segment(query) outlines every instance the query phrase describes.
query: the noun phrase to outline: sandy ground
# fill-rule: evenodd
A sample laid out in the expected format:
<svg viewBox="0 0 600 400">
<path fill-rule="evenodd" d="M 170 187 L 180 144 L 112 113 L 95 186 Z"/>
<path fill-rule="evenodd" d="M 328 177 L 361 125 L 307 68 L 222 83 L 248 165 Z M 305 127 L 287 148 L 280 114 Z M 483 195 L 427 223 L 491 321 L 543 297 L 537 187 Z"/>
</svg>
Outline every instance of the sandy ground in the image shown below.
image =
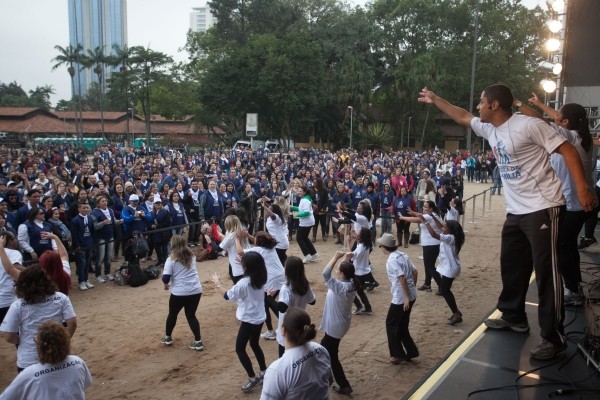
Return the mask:
<svg viewBox="0 0 600 400">
<path fill-rule="evenodd" d="M 154 280 L 140 288 L 120 287 L 110 282 L 96 285 L 94 289 L 82 292 L 73 287 L 71 297 L 78 319 L 78 327 L 72 342 L 72 352 L 85 360 L 93 374 L 93 384 L 86 392 L 88 399 L 215 399 L 260 398 L 260 388 L 248 395 L 241 394 L 240 387 L 248 379 L 233 350 L 239 322 L 235 319 L 235 305 L 223 300 L 209 279 L 215 270 L 227 277 L 227 260 L 221 259 L 199 263 L 198 267 L 203 287 L 203 293 L 197 315 L 200 321 L 205 351 L 197 352 L 187 348 L 193 338 L 182 311 L 173 335 L 174 343 L 170 348 L 159 344 L 164 332 L 169 292 L 164 290 L 161 280 Z M 372 254 L 373 274 L 382 285 L 369 295 L 374 311 L 370 316 L 353 316 L 351 329 L 341 342 L 340 357 L 347 376 L 354 390 L 353 397 L 361 399 L 396 399 L 404 395 L 434 367 L 473 327 L 477 326 L 495 305 L 500 288 L 499 265 L 500 232 L 505 213 L 503 196 L 492 196 L 492 209 L 482 217 L 482 198 L 477 199 L 475 224 L 471 224 L 471 205 L 467 206 L 466 242 L 461 253 L 463 272 L 452 287 L 465 322 L 453 327 L 446 324 L 446 320 L 451 313 L 443 298 L 432 293 L 418 292 L 409 329 L 420 351 L 420 357 L 407 364 L 396 366 L 390 364 L 385 329 L 385 319 L 391 297 L 385 270 L 385 257 L 377 247 Z M 318 303 L 307 308 L 316 326 L 320 324 L 326 291 L 321 274 L 324 265 L 338 248 L 331 239 L 325 244 L 319 238 L 315 245 L 321 256 L 320 262 L 307 264 L 307 274 Z M 16 375 L 15 347 L 2 340 L 0 344 L 0 391 L 4 389 Z M 420 245 L 410 245 L 406 251 L 419 270 L 419 285 L 424 276 Z M 268 363 L 277 358 L 276 341 L 260 341 Z M 465 197 L 481 192 L 490 186 L 470 182 L 465 189 Z M 302 255 L 295 241 L 288 251 L 288 255 Z M 332 392 L 331 398 L 343 397 Z M 225 285 L 230 286 L 231 282 L 226 278 Z M 248 350 L 251 358 L 256 366 L 252 353 Z"/>
</svg>

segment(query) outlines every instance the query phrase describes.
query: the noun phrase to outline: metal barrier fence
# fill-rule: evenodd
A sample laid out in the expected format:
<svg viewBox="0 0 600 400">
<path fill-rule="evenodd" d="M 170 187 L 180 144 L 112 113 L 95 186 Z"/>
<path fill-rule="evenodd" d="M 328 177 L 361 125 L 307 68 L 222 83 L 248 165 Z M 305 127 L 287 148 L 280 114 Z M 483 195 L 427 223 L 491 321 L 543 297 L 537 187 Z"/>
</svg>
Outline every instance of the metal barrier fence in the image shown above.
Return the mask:
<svg viewBox="0 0 600 400">
<path fill-rule="evenodd" d="M 485 213 L 492 210 L 492 193 L 493 186 L 487 189 L 466 199 L 463 199 L 463 207 L 464 213 L 461 219 L 461 225 L 465 228 L 465 220 L 468 214 L 470 215 L 470 220 L 467 222 L 470 224 L 477 224 L 476 220 L 477 207 L 480 200 L 481 204 L 481 212 L 480 216 L 481 218 L 485 217 Z M 487 200 L 487 209 L 486 206 L 486 198 Z M 470 204 L 470 212 L 468 207 Z"/>
</svg>

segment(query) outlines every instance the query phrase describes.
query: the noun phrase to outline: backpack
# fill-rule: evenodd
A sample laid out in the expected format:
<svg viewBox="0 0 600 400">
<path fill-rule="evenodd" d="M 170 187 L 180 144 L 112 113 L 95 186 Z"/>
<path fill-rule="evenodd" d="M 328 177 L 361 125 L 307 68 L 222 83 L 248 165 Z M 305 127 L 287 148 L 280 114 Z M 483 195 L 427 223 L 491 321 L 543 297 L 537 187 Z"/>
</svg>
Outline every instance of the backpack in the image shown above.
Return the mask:
<svg viewBox="0 0 600 400">
<path fill-rule="evenodd" d="M 145 285 L 148 281 L 148 277 L 142 270 L 138 264 L 130 264 L 128 267 L 128 272 L 130 276 L 129 283 L 130 287 L 137 287 Z"/>
<path fill-rule="evenodd" d="M 160 275 L 160 269 L 155 265 L 147 267 L 143 271 L 144 273 L 148 278 L 150 280 L 158 279 Z"/>
</svg>

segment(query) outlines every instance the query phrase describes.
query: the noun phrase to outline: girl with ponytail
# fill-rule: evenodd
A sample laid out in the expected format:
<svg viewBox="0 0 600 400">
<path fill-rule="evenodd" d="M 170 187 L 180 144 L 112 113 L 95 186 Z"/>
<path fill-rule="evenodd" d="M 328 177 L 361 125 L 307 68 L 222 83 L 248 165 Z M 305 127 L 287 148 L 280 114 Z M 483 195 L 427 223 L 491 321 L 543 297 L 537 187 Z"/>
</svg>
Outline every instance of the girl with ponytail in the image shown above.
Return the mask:
<svg viewBox="0 0 600 400">
<path fill-rule="evenodd" d="M 331 373 L 331 365 L 329 353 L 323 346 L 312 341 L 316 336 L 316 328 L 306 311 L 296 307 L 290 307 L 286 313 L 281 326 L 281 333 L 285 340 L 285 352 L 283 356 L 271 364 L 267 370 L 264 377 L 261 399 L 308 398 L 319 400 L 325 400 L 329 398 L 328 390 Z"/>
<path fill-rule="evenodd" d="M 320 330 L 326 333 L 320 344 L 329 352 L 333 377 L 339 386 L 333 386 L 333 390 L 340 394 L 349 395 L 353 391 L 344 373 L 343 368 L 339 360 L 338 353 L 340 341 L 349 330 L 352 316 L 352 305 L 358 289 L 362 286 L 355 273 L 354 265 L 350 261 L 353 253 L 346 253 L 338 250 L 323 270 L 323 277 L 328 288 Z M 335 269 L 334 268 L 341 258 L 344 258 Z"/>
</svg>

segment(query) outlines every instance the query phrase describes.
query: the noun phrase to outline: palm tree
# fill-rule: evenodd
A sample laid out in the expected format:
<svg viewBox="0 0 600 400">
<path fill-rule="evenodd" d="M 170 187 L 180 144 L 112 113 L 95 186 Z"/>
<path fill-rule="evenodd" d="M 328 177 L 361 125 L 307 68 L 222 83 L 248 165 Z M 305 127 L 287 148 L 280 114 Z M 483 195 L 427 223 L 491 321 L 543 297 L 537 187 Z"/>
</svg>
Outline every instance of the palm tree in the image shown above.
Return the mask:
<svg viewBox="0 0 600 400">
<path fill-rule="evenodd" d="M 119 91 L 124 94 L 125 103 L 124 106 L 123 111 L 128 112 L 130 105 L 133 109 L 133 104 L 129 98 L 129 87 L 130 83 L 128 77 L 129 63 L 129 59 L 132 53 L 129 47 L 125 44 L 122 48 L 116 43 L 112 45 L 112 52 L 111 56 L 107 57 L 107 64 L 113 67 L 119 67 L 119 80 L 122 84 Z M 114 78 L 116 74 L 113 74 L 109 85 L 115 82 Z M 127 129 L 127 135 L 129 135 L 130 131 L 128 122 Z"/>
<path fill-rule="evenodd" d="M 64 47 L 57 45 L 54 48 L 60 53 L 52 61 L 56 63 L 52 68 L 53 71 L 66 64 L 67 70 L 71 78 L 72 88 L 72 96 L 75 96 L 75 88 L 74 79 L 76 68 L 81 66 L 83 55 L 83 46 L 80 44 L 74 47 L 71 45 Z M 76 119 L 76 129 L 77 135 L 80 139 L 82 135 L 82 130 L 81 121 Z M 80 86 L 77 98 L 78 110 L 81 118 L 81 89 Z"/>
<path fill-rule="evenodd" d="M 92 50 L 88 50 L 88 54 L 84 57 L 83 64 L 86 68 L 91 69 L 96 75 L 98 79 L 99 94 L 100 100 L 101 122 L 101 130 L 103 139 L 106 139 L 104 130 L 103 109 L 103 98 L 105 90 L 103 76 L 104 78 L 105 65 L 109 59 L 104 53 L 104 49 L 102 46 L 98 46 Z"/>
</svg>

